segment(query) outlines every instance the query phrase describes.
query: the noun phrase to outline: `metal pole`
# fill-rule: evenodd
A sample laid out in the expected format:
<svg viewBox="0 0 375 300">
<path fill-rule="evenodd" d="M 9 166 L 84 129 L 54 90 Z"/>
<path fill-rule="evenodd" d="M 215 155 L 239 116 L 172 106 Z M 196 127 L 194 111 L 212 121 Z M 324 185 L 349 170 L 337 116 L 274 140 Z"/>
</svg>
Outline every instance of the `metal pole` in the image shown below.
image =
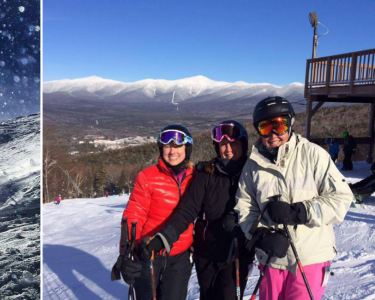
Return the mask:
<svg viewBox="0 0 375 300">
<path fill-rule="evenodd" d="M 235 260 L 236 278 L 236 292 L 237 300 L 240 300 L 241 298 L 240 281 L 240 274 L 239 257 L 239 250 L 238 239 L 236 238 L 234 238 L 235 248 Z"/>
<path fill-rule="evenodd" d="M 296 250 L 294 243 L 292 239 L 288 228 L 286 222 L 285 224 L 284 222 L 283 227 L 286 233 L 296 259 L 298 267 L 300 271 L 311 300 L 314 300 L 311 290 L 304 272 L 303 267 Z M 276 201 L 280 201 L 280 196 L 278 195 L 273 198 L 275 202 Z"/>
<path fill-rule="evenodd" d="M 312 56 L 313 60 L 316 56 L 317 39 L 317 27 L 314 27 L 314 32 L 313 43 Z"/>
<path fill-rule="evenodd" d="M 152 251 L 151 259 L 150 260 L 150 264 L 151 280 L 152 296 L 152 300 L 157 300 L 156 295 L 156 290 L 155 277 L 154 260 L 154 251 Z"/>
<path fill-rule="evenodd" d="M 261 273 L 257 283 L 255 287 L 251 297 L 250 300 L 255 300 L 257 292 L 258 292 L 260 285 L 264 277 L 265 273 L 269 266 L 270 261 L 274 253 L 268 252 L 268 257 Z"/>
<path fill-rule="evenodd" d="M 137 222 L 132 222 L 131 225 L 132 225 L 131 230 L 131 241 L 129 249 L 130 254 L 129 254 L 131 259 L 134 259 L 134 255 L 137 255 L 133 252 L 135 251 L 136 233 L 136 228 Z M 135 293 L 134 284 L 131 284 L 129 285 L 128 300 L 135 300 Z"/>
</svg>

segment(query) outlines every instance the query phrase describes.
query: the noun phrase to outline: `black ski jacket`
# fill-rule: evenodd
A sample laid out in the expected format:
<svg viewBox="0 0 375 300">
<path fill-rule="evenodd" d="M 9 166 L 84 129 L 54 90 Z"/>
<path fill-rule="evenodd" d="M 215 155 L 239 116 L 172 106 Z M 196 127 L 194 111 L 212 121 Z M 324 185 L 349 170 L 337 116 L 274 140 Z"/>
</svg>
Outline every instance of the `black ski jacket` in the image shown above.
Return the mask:
<svg viewBox="0 0 375 300">
<path fill-rule="evenodd" d="M 191 186 L 184 196 L 170 222 L 164 227 L 160 233 L 167 239 L 170 244 L 177 240 L 179 235 L 184 232 L 190 223 L 196 220 L 193 246 L 195 253 L 206 258 L 214 261 L 223 262 L 227 261 L 233 239 L 231 235 L 224 230 L 222 220 L 226 216 L 231 212 L 236 204 L 235 197 L 238 186 L 238 182 L 241 172 L 233 176 L 224 173 L 215 166 L 215 170 L 214 174 L 209 174 L 205 172 L 197 174 Z M 254 255 L 244 248 L 246 240 L 244 234 L 239 240 L 240 256 L 247 255 Z M 231 258 L 235 257 L 231 254 Z"/>
<path fill-rule="evenodd" d="M 350 135 L 344 139 L 344 146 L 343 151 L 346 153 L 355 153 L 356 151 L 357 145 L 355 139 Z"/>
</svg>

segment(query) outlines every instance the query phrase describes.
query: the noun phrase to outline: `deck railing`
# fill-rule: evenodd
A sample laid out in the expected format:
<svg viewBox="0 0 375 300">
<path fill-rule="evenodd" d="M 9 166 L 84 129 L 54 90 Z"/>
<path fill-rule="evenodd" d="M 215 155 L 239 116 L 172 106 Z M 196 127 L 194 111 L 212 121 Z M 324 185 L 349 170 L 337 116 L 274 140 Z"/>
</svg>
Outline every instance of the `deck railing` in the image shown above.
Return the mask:
<svg viewBox="0 0 375 300">
<path fill-rule="evenodd" d="M 368 50 L 337 55 L 317 58 L 307 60 L 305 83 L 305 98 L 308 94 L 308 89 L 321 88 L 326 88 L 328 93 L 329 87 L 342 86 L 340 87 L 347 86 L 352 90 L 354 86 L 363 85 L 375 85 L 375 49 Z"/>
</svg>

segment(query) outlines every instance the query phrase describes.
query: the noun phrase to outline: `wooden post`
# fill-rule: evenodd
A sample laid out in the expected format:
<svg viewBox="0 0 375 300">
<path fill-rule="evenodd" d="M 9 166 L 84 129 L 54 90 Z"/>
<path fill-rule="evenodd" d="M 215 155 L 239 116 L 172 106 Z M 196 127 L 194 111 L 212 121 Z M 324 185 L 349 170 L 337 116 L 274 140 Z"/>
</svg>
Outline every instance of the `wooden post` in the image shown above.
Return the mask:
<svg viewBox="0 0 375 300">
<path fill-rule="evenodd" d="M 350 94 L 354 93 L 353 92 L 354 82 L 356 77 L 357 69 L 357 57 L 355 53 L 353 53 L 352 56 L 351 68 L 350 81 Z"/>
<path fill-rule="evenodd" d="M 311 120 L 312 116 L 312 101 L 313 103 L 312 97 L 314 96 L 309 95 L 307 100 L 306 111 L 306 119 L 305 136 L 308 140 L 310 137 Z"/>
<path fill-rule="evenodd" d="M 308 92 L 309 82 L 311 82 L 311 79 L 309 79 L 310 69 L 310 62 L 311 61 L 307 60 L 306 65 L 305 83 L 304 92 L 304 98 L 308 98 Z"/>
<path fill-rule="evenodd" d="M 319 101 L 311 111 L 311 118 L 313 117 L 315 113 L 319 110 L 320 107 L 324 105 L 325 102 L 321 101 Z"/>
<path fill-rule="evenodd" d="M 326 95 L 329 95 L 329 90 L 331 75 L 331 60 L 330 56 L 327 60 L 326 69 Z"/>
<path fill-rule="evenodd" d="M 368 149 L 368 154 L 366 159 L 367 163 L 372 163 L 373 161 L 372 153 L 373 151 L 374 141 L 375 137 L 374 132 L 375 111 L 375 103 L 371 103 L 370 121 L 369 125 L 369 129 L 370 143 Z"/>
</svg>

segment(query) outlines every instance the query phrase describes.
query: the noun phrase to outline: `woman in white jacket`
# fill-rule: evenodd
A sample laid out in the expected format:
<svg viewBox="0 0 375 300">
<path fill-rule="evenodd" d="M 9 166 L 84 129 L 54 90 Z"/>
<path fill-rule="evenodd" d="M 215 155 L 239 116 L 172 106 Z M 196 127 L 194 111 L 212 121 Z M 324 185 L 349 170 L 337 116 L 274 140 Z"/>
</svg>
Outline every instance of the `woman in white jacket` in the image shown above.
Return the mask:
<svg viewBox="0 0 375 300">
<path fill-rule="evenodd" d="M 283 223 L 287 225 L 313 296 L 315 300 L 322 298 L 330 272 L 329 266 L 336 253 L 334 232 L 332 225 L 342 222 L 350 206 L 353 196 L 344 176 L 339 172 L 328 154 L 323 148 L 292 132 L 291 128 L 294 122 L 294 110 L 290 103 L 282 97 L 270 97 L 260 101 L 254 109 L 253 122 L 260 137 L 254 146 L 252 152 L 243 169 L 236 196 L 237 204 L 235 209 L 238 213 L 240 226 L 249 240 L 251 245 L 255 245 L 261 269 L 265 266 L 268 256 L 272 256 L 260 287 L 259 294 L 261 300 L 292 300 L 311 299 L 287 237 L 283 228 Z M 267 204 L 267 208 L 259 223 L 257 220 Z M 272 201 L 272 197 L 280 194 L 280 201 Z"/>
</svg>

